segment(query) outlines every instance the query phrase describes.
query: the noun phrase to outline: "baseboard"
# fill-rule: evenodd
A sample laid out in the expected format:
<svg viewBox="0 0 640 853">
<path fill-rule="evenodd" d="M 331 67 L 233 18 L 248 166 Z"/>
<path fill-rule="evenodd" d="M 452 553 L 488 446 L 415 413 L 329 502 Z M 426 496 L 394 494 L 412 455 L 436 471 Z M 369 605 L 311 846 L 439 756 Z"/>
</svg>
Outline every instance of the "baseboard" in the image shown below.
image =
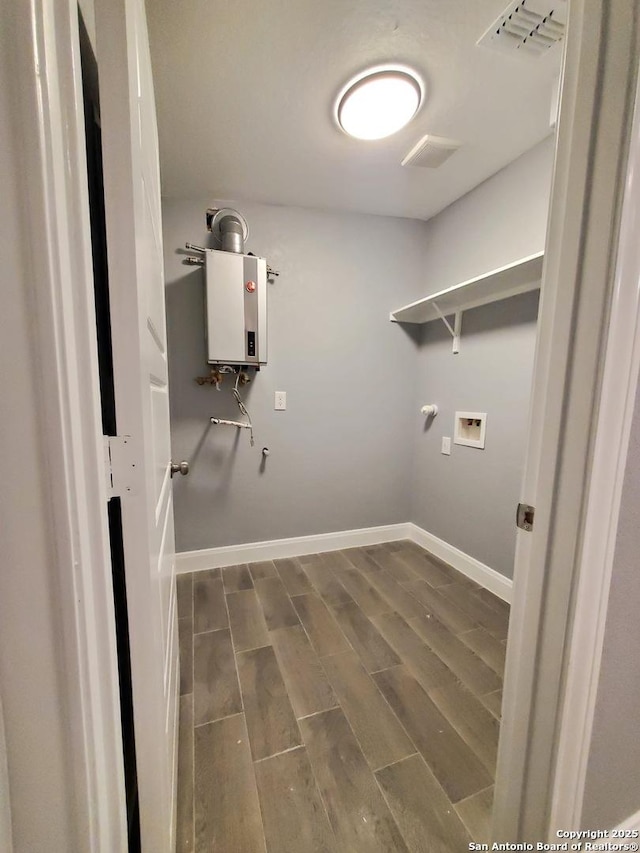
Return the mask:
<svg viewBox="0 0 640 853">
<path fill-rule="evenodd" d="M 265 560 L 279 559 L 355 547 L 363 547 L 403 539 L 409 539 L 507 602 L 511 602 L 512 581 L 474 558 L 412 523 L 410 522 L 307 536 L 297 537 L 184 552 L 176 554 L 176 572 L 183 573 Z"/>
<path fill-rule="evenodd" d="M 512 581 L 493 569 L 439 538 L 412 523 L 408 523 L 409 533 L 408 537 L 420 546 L 496 595 L 503 600 L 510 603 L 512 595 Z"/>
<path fill-rule="evenodd" d="M 615 828 L 618 831 L 640 831 L 640 810 L 626 819 Z M 616 838 L 615 841 L 628 842 L 629 839 Z"/>
<path fill-rule="evenodd" d="M 390 525 L 307 536 L 297 537 L 184 552 L 176 554 L 176 572 L 182 573 L 251 562 L 285 558 L 355 547 L 363 547 L 401 539 L 412 539 L 409 523 L 399 523 Z"/>
</svg>

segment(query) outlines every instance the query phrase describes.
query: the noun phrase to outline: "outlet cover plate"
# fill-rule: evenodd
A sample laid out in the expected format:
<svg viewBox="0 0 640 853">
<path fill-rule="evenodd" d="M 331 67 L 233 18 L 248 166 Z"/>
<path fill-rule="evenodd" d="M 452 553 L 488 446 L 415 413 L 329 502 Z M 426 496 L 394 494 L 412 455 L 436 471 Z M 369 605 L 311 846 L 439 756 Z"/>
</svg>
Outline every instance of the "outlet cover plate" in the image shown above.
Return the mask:
<svg viewBox="0 0 640 853">
<path fill-rule="evenodd" d="M 282 391 L 276 391 L 274 397 L 274 409 L 277 411 L 284 411 L 287 407 L 286 392 Z"/>
<path fill-rule="evenodd" d="M 442 437 L 441 453 L 445 455 L 451 455 L 451 437 Z"/>
</svg>

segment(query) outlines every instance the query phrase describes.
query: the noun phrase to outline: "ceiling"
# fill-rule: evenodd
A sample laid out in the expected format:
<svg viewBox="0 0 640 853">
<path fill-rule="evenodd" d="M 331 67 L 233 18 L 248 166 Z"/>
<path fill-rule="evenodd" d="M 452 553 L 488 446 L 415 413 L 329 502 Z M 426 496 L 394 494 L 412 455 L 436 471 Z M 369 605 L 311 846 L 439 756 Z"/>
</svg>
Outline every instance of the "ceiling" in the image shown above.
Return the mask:
<svg viewBox="0 0 640 853">
<path fill-rule="evenodd" d="M 549 114 L 553 85 L 561 67 L 558 45 L 542 57 L 512 56 L 476 46 L 477 40 L 506 6 L 506 0 L 188 0 L 146 0 L 158 111 L 163 196 L 175 197 L 203 196 L 428 219 L 549 135 Z M 396 135 L 379 141 L 356 141 L 339 130 L 332 117 L 336 95 L 350 77 L 369 66 L 394 61 L 412 66 L 426 79 L 427 97 L 417 117 Z M 402 167 L 399 162 L 425 133 L 461 140 L 464 146 L 437 170 Z"/>
</svg>

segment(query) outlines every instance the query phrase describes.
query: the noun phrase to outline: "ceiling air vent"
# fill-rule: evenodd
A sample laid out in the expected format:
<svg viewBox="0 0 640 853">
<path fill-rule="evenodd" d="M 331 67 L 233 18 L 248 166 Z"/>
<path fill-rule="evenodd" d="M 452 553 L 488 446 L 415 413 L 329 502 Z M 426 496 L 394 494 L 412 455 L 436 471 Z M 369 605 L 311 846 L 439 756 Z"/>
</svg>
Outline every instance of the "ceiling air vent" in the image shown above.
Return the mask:
<svg viewBox="0 0 640 853">
<path fill-rule="evenodd" d="M 437 168 L 443 164 L 452 154 L 460 148 L 462 143 L 458 141 L 428 134 L 422 137 L 400 163 L 404 166 L 411 166 L 427 168 Z"/>
<path fill-rule="evenodd" d="M 566 28 L 568 7 L 567 0 L 514 0 L 478 41 L 479 45 L 514 54 L 542 55 L 564 38 Z"/>
</svg>

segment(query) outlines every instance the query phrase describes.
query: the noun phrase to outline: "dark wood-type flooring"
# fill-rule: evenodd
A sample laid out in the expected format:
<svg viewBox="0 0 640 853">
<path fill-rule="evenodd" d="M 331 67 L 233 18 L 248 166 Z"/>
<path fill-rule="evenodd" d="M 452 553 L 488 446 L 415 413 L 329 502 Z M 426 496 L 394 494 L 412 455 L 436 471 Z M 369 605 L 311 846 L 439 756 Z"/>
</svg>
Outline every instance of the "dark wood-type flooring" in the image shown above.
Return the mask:
<svg viewBox="0 0 640 853">
<path fill-rule="evenodd" d="M 492 802 L 509 610 L 508 605 L 409 541 L 400 541 L 378 546 L 215 569 L 177 577 L 181 672 L 177 850 L 204 853 L 385 853 L 461 853 L 471 841 L 487 842 Z"/>
</svg>

